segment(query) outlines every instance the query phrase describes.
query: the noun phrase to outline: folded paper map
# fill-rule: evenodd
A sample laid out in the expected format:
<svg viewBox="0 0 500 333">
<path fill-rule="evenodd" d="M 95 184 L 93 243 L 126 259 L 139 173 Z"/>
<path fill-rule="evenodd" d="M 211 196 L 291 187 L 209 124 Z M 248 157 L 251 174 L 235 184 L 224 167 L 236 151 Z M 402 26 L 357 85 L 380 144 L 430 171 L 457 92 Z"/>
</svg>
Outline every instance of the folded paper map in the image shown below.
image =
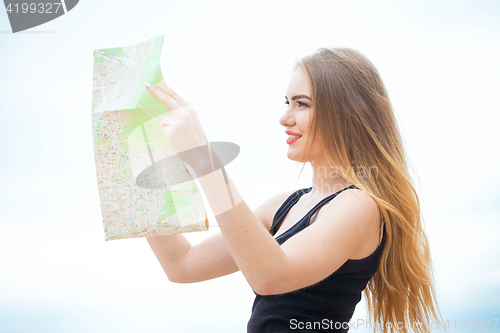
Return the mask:
<svg viewBox="0 0 500 333">
<path fill-rule="evenodd" d="M 208 230 L 208 221 L 200 191 L 182 160 L 178 158 L 162 130 L 160 120 L 169 114 L 168 109 L 144 87 L 146 83 L 154 84 L 161 82 L 160 58 L 163 41 L 163 35 L 130 46 L 94 50 L 92 105 L 92 123 L 95 163 L 105 237 L 106 241 L 111 240 Z M 143 177 L 149 174 L 157 177 L 152 181 L 161 186 L 148 186 L 150 180 Z M 159 165 L 158 161 L 169 161 Z"/>
</svg>

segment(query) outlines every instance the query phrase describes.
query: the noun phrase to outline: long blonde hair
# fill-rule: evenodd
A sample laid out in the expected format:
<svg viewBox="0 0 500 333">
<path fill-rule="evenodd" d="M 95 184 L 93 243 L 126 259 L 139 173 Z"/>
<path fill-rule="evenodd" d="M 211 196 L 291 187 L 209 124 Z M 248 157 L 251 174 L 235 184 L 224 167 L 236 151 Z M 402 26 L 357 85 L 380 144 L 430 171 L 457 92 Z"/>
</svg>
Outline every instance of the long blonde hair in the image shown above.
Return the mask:
<svg viewBox="0 0 500 333">
<path fill-rule="evenodd" d="M 347 48 L 320 48 L 316 52 L 297 61 L 295 68 L 303 68 L 309 81 L 314 108 L 311 117 L 311 127 L 305 147 L 310 147 L 313 138 L 318 135 L 325 155 L 330 164 L 335 166 L 339 175 L 346 179 L 373 198 L 379 206 L 381 217 L 386 229 L 386 241 L 377 272 L 369 281 L 364 291 L 370 319 L 375 332 L 408 332 L 410 327 L 415 332 L 430 332 L 430 327 L 440 323 L 436 311 L 441 318 L 436 299 L 428 240 L 422 227 L 420 203 L 409 174 L 402 140 L 389 98 L 378 71 L 370 61 L 357 51 Z M 309 148 L 302 152 L 301 161 L 306 161 L 309 155 Z M 377 171 L 376 178 L 370 173 L 374 167 Z M 302 159 L 306 151 L 307 157 Z"/>
</svg>

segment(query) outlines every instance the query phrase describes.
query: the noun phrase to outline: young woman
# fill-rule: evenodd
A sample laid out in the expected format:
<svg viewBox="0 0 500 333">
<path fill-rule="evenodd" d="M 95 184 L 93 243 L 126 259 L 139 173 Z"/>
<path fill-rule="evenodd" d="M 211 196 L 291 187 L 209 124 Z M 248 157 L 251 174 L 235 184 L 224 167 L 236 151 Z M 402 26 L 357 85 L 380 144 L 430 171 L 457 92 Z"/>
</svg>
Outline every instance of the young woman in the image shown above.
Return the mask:
<svg viewBox="0 0 500 333">
<path fill-rule="evenodd" d="M 199 181 L 220 227 L 221 232 L 192 247 L 182 234 L 146 238 L 170 281 L 182 283 L 198 282 L 241 271 L 256 295 L 247 328 L 248 332 L 346 332 L 351 326 L 349 322 L 364 290 L 370 315 L 369 324 L 375 331 L 428 332 L 439 311 L 436 303 L 428 241 L 422 228 L 419 201 L 409 175 L 402 141 L 387 93 L 378 72 L 369 60 L 355 50 L 343 48 L 331 49 L 322 48 L 298 61 L 285 96 L 288 108 L 279 121 L 289 135 L 287 157 L 293 160 L 311 164 L 313 171 L 312 187 L 273 195 L 252 212 L 246 205 L 223 168 L 213 168 L 219 159 L 209 146 L 195 110 L 163 82 L 150 86 L 149 91 L 162 101 L 171 112 L 171 116 L 162 119 L 163 130 L 177 153 L 205 146 L 207 154 L 188 161 L 195 171 L 201 170 Z M 202 172 L 208 167 L 212 172 Z"/>
</svg>

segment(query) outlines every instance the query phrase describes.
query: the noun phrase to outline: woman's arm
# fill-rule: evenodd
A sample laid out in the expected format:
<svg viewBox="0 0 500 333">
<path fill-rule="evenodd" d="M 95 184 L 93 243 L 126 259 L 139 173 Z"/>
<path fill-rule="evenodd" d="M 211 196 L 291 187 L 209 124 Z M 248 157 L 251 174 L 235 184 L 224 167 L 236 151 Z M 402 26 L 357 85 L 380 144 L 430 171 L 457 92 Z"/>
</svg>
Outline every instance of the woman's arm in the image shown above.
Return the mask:
<svg viewBox="0 0 500 333">
<path fill-rule="evenodd" d="M 322 209 L 323 213 L 313 224 L 290 238 L 280 246 L 242 199 L 228 174 L 223 175 L 221 169 L 198 179 L 220 227 L 222 235 L 232 256 L 251 287 L 256 293 L 264 295 L 285 293 L 317 283 L 338 269 L 349 259 L 361 251 L 366 252 L 367 244 L 374 251 L 378 244 L 380 214 L 377 204 L 370 196 L 359 190 L 347 190 L 343 192 Z"/>
<path fill-rule="evenodd" d="M 151 237 L 147 237 L 148 242 L 165 273 L 170 281 L 178 283 L 189 283 L 207 280 L 233 273 L 239 270 L 226 246 L 220 232 L 206 239 L 193 247 L 183 234 Z"/>
<path fill-rule="evenodd" d="M 181 234 L 162 236 L 146 237 L 149 244 L 160 264 L 170 281 L 178 283 L 190 283 L 203 281 L 230 274 L 239 271 L 239 269 L 228 248 L 220 231 L 196 245 L 192 246 L 185 236 Z M 261 222 L 265 229 L 269 230 L 271 226 L 273 218 L 277 210 L 290 195 L 294 191 L 286 191 L 270 198 L 255 209 L 254 213 Z"/>
</svg>

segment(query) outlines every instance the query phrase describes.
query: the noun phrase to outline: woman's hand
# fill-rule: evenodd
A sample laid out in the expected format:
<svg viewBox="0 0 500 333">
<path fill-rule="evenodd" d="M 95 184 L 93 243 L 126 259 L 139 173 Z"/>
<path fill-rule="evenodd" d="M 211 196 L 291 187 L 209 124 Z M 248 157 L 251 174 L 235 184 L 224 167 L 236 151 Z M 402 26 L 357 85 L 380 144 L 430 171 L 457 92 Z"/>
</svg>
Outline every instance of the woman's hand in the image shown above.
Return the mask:
<svg viewBox="0 0 500 333">
<path fill-rule="evenodd" d="M 149 87 L 146 84 L 146 89 L 152 93 L 156 97 L 165 105 L 170 112 L 170 116 L 167 116 L 161 119 L 162 129 L 165 135 L 171 144 L 177 154 L 198 147 L 207 145 L 208 143 L 195 109 L 190 105 L 178 94 L 165 84 L 163 78 L 160 83 L 154 84 Z"/>
</svg>

